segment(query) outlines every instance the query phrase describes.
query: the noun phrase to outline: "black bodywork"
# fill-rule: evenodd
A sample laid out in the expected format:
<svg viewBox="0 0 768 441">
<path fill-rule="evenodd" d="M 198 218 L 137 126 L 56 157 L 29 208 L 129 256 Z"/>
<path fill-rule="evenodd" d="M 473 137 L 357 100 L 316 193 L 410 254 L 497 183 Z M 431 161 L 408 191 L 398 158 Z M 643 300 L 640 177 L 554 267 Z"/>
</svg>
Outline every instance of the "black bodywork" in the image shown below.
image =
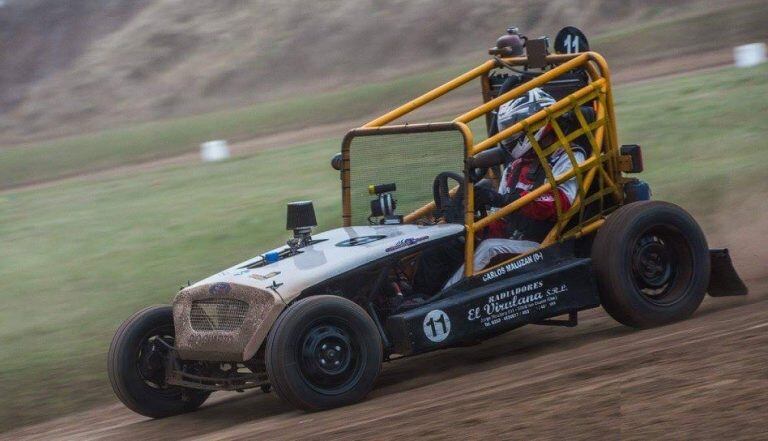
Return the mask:
<svg viewBox="0 0 768 441">
<path fill-rule="evenodd" d="M 433 296 L 421 305 L 405 311 L 390 311 L 382 307 L 380 299 L 386 296 L 390 278 L 401 259 L 457 239 L 461 234 L 422 244 L 366 264 L 352 271 L 305 290 L 299 298 L 320 294 L 332 294 L 348 297 L 365 308 L 378 327 L 387 355 L 394 354 L 408 356 L 454 346 L 465 345 L 495 336 L 528 324 L 576 326 L 578 311 L 599 307 L 601 303 L 589 253 L 591 245 L 584 239 L 559 243 L 503 264 L 470 278 L 465 279 Z M 747 295 L 747 289 L 734 270 L 727 249 L 711 250 L 712 274 L 709 291 L 712 296 Z M 561 315 L 564 319 L 551 320 Z"/>
<path fill-rule="evenodd" d="M 577 311 L 596 307 L 600 305 L 590 259 L 574 257 L 572 247 L 555 245 L 458 283 L 440 293 L 424 305 L 389 317 L 386 322 L 386 329 L 390 335 L 395 353 L 409 355 L 488 338 L 527 324 L 540 323 L 546 319 L 567 314 L 574 318 Z"/>
</svg>

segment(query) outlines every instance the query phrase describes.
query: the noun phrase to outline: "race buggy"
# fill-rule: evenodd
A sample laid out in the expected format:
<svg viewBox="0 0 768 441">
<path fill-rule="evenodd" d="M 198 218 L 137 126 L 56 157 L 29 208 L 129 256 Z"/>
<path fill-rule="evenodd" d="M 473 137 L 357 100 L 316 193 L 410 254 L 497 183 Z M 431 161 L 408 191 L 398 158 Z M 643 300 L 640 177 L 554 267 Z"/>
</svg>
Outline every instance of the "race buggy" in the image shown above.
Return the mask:
<svg viewBox="0 0 768 441">
<path fill-rule="evenodd" d="M 648 184 L 626 175 L 643 171 L 640 146 L 618 145 L 610 73 L 603 56 L 590 50 L 585 35 L 570 26 L 556 36 L 552 54 L 548 38 L 527 39 L 512 28 L 498 40 L 487 62 L 345 135 L 340 153 L 331 160 L 341 179 L 343 227 L 313 235 L 316 220 L 311 201 L 288 204 L 287 229 L 294 233 L 285 246 L 266 252 L 180 290 L 170 306 L 153 306 L 138 312 L 119 326 L 108 354 L 109 379 L 118 398 L 134 412 L 157 418 L 194 410 L 214 391 L 272 390 L 296 408 L 313 411 L 347 405 L 362 400 L 373 387 L 384 361 L 478 342 L 525 325 L 576 326 L 579 311 L 602 306 L 616 321 L 640 329 L 689 318 L 706 296 L 746 295 L 747 289 L 734 270 L 727 249 L 711 249 L 695 220 L 677 205 L 651 200 Z M 474 268 L 473 256 L 487 226 L 574 178 L 579 192 L 569 209 L 557 204 L 556 222 L 539 246 L 526 252 L 497 255 L 486 267 Z M 493 210 L 475 203 L 475 186 L 483 180 L 499 185 L 501 141 L 515 136 L 528 138 L 546 176 L 543 184 L 506 206 Z M 413 287 L 421 256 L 453 242 L 463 247 L 464 273 L 458 282 L 432 293 L 417 293 Z M 417 109 L 475 79 L 480 82 L 483 103 L 448 122 L 389 125 Z M 499 132 L 494 122 L 499 106 L 535 88 L 544 89 L 557 102 Z M 555 176 L 547 158 L 561 148 L 569 156 L 571 170 Z M 549 146 L 538 143 L 533 133 L 548 123 L 557 137 Z M 590 148 L 583 161 L 577 161 L 571 147 L 575 141 Z"/>
</svg>

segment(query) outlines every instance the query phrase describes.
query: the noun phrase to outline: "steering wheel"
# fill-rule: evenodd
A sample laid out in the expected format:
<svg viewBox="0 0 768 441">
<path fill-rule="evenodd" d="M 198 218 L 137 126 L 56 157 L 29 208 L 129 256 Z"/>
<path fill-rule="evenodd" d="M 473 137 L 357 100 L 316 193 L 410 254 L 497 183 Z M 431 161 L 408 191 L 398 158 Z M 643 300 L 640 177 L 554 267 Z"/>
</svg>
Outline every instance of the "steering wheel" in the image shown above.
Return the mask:
<svg viewBox="0 0 768 441">
<path fill-rule="evenodd" d="M 463 176 L 457 173 L 448 171 L 438 174 L 435 178 L 433 184 L 433 197 L 435 204 L 435 217 L 443 217 L 447 223 L 463 223 L 464 219 L 464 207 L 465 181 Z M 458 183 L 458 190 L 453 194 L 451 194 L 448 182 L 450 179 Z"/>
</svg>

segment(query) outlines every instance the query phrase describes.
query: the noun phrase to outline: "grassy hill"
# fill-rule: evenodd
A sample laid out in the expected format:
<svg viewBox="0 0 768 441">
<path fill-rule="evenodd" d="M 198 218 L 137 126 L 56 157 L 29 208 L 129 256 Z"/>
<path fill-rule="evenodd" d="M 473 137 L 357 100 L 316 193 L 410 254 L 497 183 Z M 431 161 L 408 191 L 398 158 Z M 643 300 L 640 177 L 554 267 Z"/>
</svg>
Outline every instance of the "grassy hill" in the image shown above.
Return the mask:
<svg viewBox="0 0 768 441">
<path fill-rule="evenodd" d="M 203 277 L 284 241 L 284 204 L 289 200 L 314 199 L 321 230 L 340 225 L 339 176 L 328 167 L 328 158 L 338 150 L 338 139 L 317 141 L 287 149 L 268 149 L 255 155 L 221 163 L 167 168 L 126 177 L 71 181 L 50 188 L 9 191 L 0 197 L 0 302 L 0 394 L 5 404 L 0 407 L 0 430 L 113 401 L 106 377 L 105 354 L 113 332 L 124 318 L 145 305 L 168 302 L 181 284 Z M 709 233 L 721 227 L 716 218 L 729 216 L 723 209 L 737 203 L 746 208 L 743 189 L 766 194 L 765 169 L 768 157 L 764 139 L 768 134 L 767 108 L 768 66 L 744 70 L 731 69 L 617 88 L 620 142 L 643 144 L 647 171 L 642 175 L 651 183 L 656 198 L 680 203 L 694 213 Z M 751 218 L 731 219 L 729 227 L 765 222 L 759 210 Z"/>
<path fill-rule="evenodd" d="M 302 0 L 184 0 L 114 0 L 95 3 L 89 0 L 70 0 L 65 7 L 58 0 L 11 0 L 0 12 L 0 135 L 6 144 L 193 114 L 340 89 L 348 89 L 485 58 L 483 52 L 508 25 L 515 24 L 530 35 L 551 34 L 567 23 L 583 27 L 591 38 L 605 33 L 614 37 L 594 40 L 599 48 L 622 65 L 682 54 L 729 48 L 732 44 L 768 39 L 766 0 L 706 1 L 529 0 L 510 2 L 494 2 L 423 0 L 366 1 L 337 0 L 318 2 Z"/>
<path fill-rule="evenodd" d="M 413 32 L 424 38 L 413 42 L 414 35 L 404 32 L 390 37 L 391 29 L 370 29 L 368 34 L 377 36 L 375 44 L 365 39 L 367 51 L 348 49 L 354 38 L 342 35 L 330 41 L 339 48 L 302 52 L 289 43 L 301 33 L 270 34 L 275 45 L 288 45 L 269 56 L 257 48 L 238 46 L 245 37 L 233 33 L 230 50 L 214 55 L 210 51 L 222 51 L 213 35 L 187 38 L 185 32 L 198 32 L 197 20 L 221 20 L 243 8 L 237 20 L 253 18 L 247 2 L 239 2 L 236 7 L 215 9 L 189 23 L 162 26 L 163 32 L 178 32 L 181 40 L 209 42 L 173 62 L 166 60 L 163 69 L 154 64 L 157 73 L 132 80 L 127 72 L 149 62 L 136 54 L 155 54 L 151 37 L 158 22 L 173 21 L 174 14 L 193 14 L 196 2 L 185 3 L 189 9 L 162 10 L 162 0 L 149 7 L 137 1 L 135 8 L 160 8 L 149 17 L 139 14 L 125 21 L 142 23 L 101 37 L 98 44 L 70 62 L 72 66 L 54 71 L 32 85 L 22 103 L 0 116 L 11 122 L 1 133 L 8 144 L 18 135 L 27 141 L 16 145 L 0 145 L 0 189 L 8 188 L 194 152 L 202 141 L 219 138 L 238 140 L 341 121 L 355 125 L 446 80 L 485 59 L 483 51 L 505 25 L 485 9 L 452 2 L 450 8 L 471 8 L 470 22 L 479 25 L 463 34 L 448 33 L 440 38 L 450 39 L 450 50 L 425 43 L 439 38 L 413 23 Z M 598 0 L 579 13 L 569 1 L 514 3 L 507 12 L 532 28 L 553 32 L 563 23 L 574 21 L 588 26 L 593 47 L 607 56 L 615 72 L 627 72 L 664 58 L 674 71 L 675 57 L 726 49 L 743 42 L 768 39 L 768 1 L 742 0 L 715 7 L 710 1 L 703 6 L 693 0 L 669 4 L 644 1 L 632 8 Z M 207 97 L 197 93 L 208 86 L 198 84 L 221 68 L 236 69 L 229 58 L 242 56 L 250 60 L 260 60 L 258 69 L 243 69 L 241 73 L 251 79 L 242 84 L 236 75 L 220 81 Z M 425 0 L 405 8 L 417 17 L 439 7 Z M 64 132 L 69 136 L 30 142 L 28 134 Z M 169 99 L 177 104 L 156 114 L 151 101 Z M 403 50 L 384 52 L 381 32 L 393 46 L 409 42 Z M 282 68 L 299 60 L 307 66 L 279 76 Z M 402 17 L 404 10 L 381 12 L 384 22 Z M 225 110 L 172 117 L 205 108 L 225 106 Z M 321 53 L 337 61 L 321 64 L 310 61 Z M 546 15 L 520 15 L 516 12 L 543 10 Z M 340 26 L 345 17 L 334 15 L 334 26 Z M 13 69 L 11 62 L 0 57 L 0 64 Z M 116 124 L 117 128 L 90 131 L 99 127 Z M 226 107 L 251 101 L 261 102 L 239 107 Z M 417 62 L 420 50 L 429 61 Z M 280 92 L 284 80 L 292 90 Z M 93 109 L 82 114 L 80 104 Z M 289 50 L 296 58 L 281 56 Z M 475 94 L 476 83 L 466 89 Z M 173 87 L 164 87 L 166 81 L 173 81 Z M 285 21 L 297 19 L 289 14 Z"/>
</svg>

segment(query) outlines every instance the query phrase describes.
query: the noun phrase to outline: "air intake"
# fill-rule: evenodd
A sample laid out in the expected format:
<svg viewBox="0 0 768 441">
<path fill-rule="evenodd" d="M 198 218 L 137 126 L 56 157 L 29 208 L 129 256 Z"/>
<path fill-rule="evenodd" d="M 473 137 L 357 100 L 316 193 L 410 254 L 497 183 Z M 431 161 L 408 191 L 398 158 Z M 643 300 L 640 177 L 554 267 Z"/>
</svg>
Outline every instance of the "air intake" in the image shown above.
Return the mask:
<svg viewBox="0 0 768 441">
<path fill-rule="evenodd" d="M 286 230 L 302 230 L 317 226 L 317 223 L 312 201 L 300 201 L 287 204 L 287 221 Z"/>
<path fill-rule="evenodd" d="M 317 226 L 315 212 L 311 201 L 300 201 L 287 204 L 287 220 L 286 229 L 293 231 L 294 237 L 288 241 L 288 245 L 293 255 L 298 249 L 311 244 L 311 228 Z"/>
</svg>

